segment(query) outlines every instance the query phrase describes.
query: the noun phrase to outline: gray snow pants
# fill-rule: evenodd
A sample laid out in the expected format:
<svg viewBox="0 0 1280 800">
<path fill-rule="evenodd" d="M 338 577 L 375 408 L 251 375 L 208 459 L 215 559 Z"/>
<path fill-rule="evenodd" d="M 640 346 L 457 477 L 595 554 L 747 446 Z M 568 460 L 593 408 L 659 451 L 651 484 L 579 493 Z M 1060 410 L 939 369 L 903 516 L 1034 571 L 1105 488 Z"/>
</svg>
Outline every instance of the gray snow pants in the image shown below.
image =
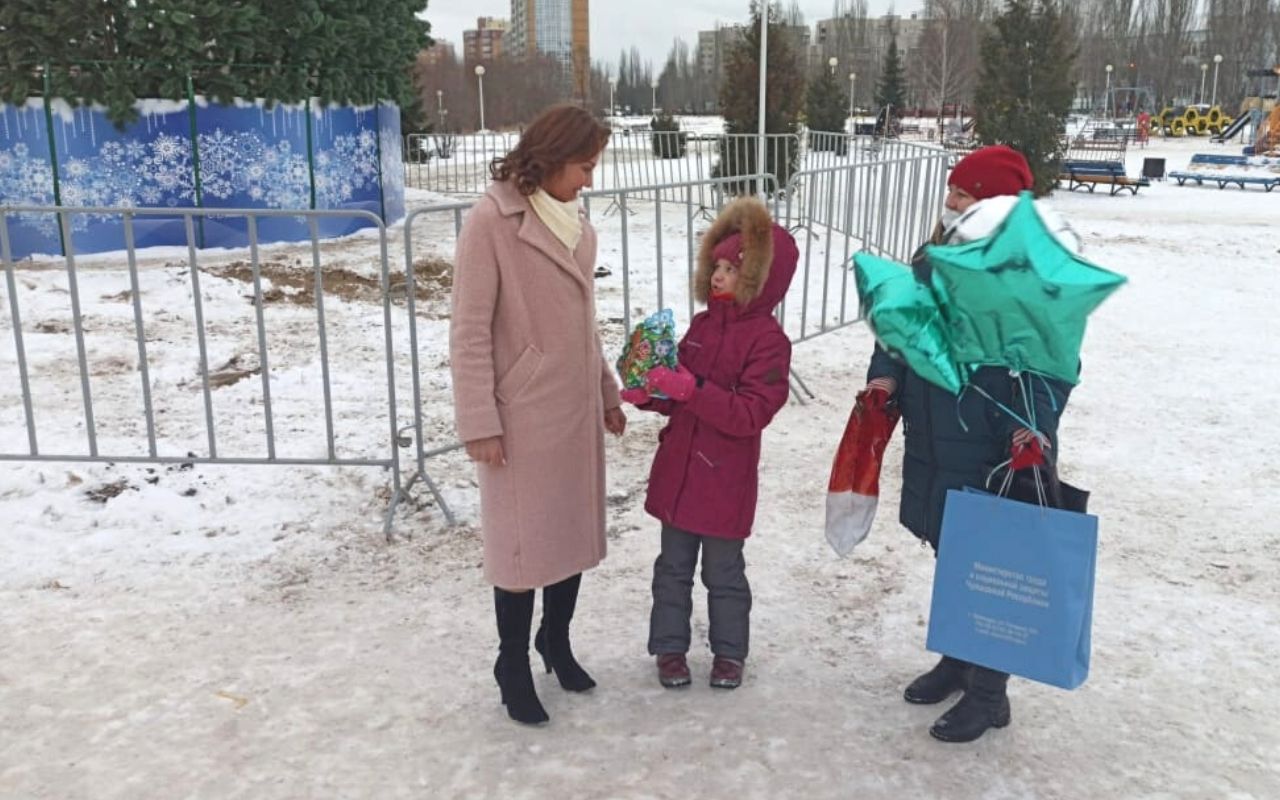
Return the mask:
<svg viewBox="0 0 1280 800">
<path fill-rule="evenodd" d="M 661 552 L 655 562 L 652 589 L 653 597 L 648 648 L 650 654 L 687 653 L 690 648 L 693 577 L 700 549 L 702 553 L 702 581 L 708 592 L 709 634 L 711 649 L 715 655 L 744 661 L 748 653 L 749 619 L 752 598 L 745 572 L 744 541 L 697 535 L 664 524 L 661 535 Z"/>
</svg>

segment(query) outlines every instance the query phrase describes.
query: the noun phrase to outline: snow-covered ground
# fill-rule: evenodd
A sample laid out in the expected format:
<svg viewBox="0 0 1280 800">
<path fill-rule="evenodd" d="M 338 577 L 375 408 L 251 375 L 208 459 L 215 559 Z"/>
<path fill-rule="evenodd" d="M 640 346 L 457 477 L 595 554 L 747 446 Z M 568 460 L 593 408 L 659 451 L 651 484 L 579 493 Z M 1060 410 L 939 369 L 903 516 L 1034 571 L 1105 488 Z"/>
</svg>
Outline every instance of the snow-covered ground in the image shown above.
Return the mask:
<svg viewBox="0 0 1280 800">
<path fill-rule="evenodd" d="M 734 693 L 708 689 L 705 607 L 695 603 L 694 686 L 677 692 L 660 689 L 645 651 L 650 572 L 658 531 L 640 507 L 659 420 L 632 411 L 627 435 L 609 444 L 609 559 L 585 578 L 574 644 L 600 686 L 584 697 L 563 692 L 549 675 L 535 678 L 553 721 L 544 730 L 519 727 L 504 716 L 490 672 L 495 646 L 491 593 L 481 577 L 475 491 L 469 468 L 456 453 L 429 462 L 463 524 L 449 529 L 420 489 L 397 520 L 397 542 L 381 541 L 389 476 L 374 469 L 0 463 L 0 604 L 0 798 L 592 797 L 1269 798 L 1280 796 L 1280 736 L 1274 662 L 1280 647 L 1279 486 L 1275 298 L 1280 297 L 1278 194 L 1157 184 L 1133 197 L 1058 193 L 1052 201 L 1086 237 L 1088 257 L 1133 279 L 1093 317 L 1083 356 L 1085 371 L 1062 426 L 1063 473 L 1092 492 L 1101 532 L 1091 680 L 1075 693 L 1013 680 L 1013 725 L 968 746 L 942 746 L 925 732 L 941 709 L 906 706 L 900 688 L 934 659 L 923 648 L 933 558 L 895 523 L 900 439 L 890 446 L 882 512 L 868 541 L 843 562 L 826 547 L 821 531 L 827 470 L 872 346 L 866 328 L 854 326 L 796 346 L 794 365 L 818 397 L 784 409 L 765 437 L 759 527 L 746 549 L 755 601 L 747 683 Z M 369 238 L 325 244 L 325 268 L 348 270 L 327 301 L 338 452 L 380 458 L 388 439 L 380 304 L 360 279 L 377 275 Z M 310 263 L 305 248 L 268 247 L 267 319 L 276 433 L 282 454 L 323 456 L 325 443 L 314 312 L 301 279 Z M 203 452 L 203 414 L 185 260 L 176 254 L 143 254 L 139 275 L 162 452 Z M 104 447 L 144 449 L 127 272 L 118 260 L 99 256 L 80 265 L 87 346 Z M 85 445 L 64 275 L 57 263 L 21 264 L 16 275 L 44 452 Z M 211 366 L 251 371 L 257 347 L 242 253 L 201 254 Z M 427 442 L 451 441 L 447 364 L 447 279 L 423 287 L 418 309 Z M 261 379 L 251 374 L 213 391 L 219 452 L 262 454 Z M 0 320 L 0 453 L 26 448 L 6 287 Z M 614 272 L 596 282 L 606 347 L 616 353 L 623 336 L 618 216 L 601 218 L 602 259 Z M 685 214 L 663 216 L 668 297 L 681 310 Z M 448 255 L 452 216 L 432 215 L 413 226 L 416 256 Z M 1148 154 L 1184 167 L 1193 152 L 1239 151 L 1189 139 L 1130 151 L 1131 175 Z M 631 254 L 639 313 L 652 312 L 650 254 Z M 397 357 L 398 417 L 410 414 L 408 364 Z M 407 347 L 402 304 L 392 325 L 398 354 Z M 411 208 L 440 199 L 413 193 Z"/>
</svg>

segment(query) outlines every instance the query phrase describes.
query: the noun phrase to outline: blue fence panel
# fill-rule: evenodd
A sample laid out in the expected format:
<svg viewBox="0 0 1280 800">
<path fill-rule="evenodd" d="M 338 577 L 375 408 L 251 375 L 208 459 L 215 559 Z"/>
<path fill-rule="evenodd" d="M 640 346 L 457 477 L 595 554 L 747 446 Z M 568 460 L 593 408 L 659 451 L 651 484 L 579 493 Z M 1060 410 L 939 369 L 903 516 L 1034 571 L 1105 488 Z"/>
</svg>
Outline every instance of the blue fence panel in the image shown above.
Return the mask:
<svg viewBox="0 0 1280 800">
<path fill-rule="evenodd" d="M 305 105 L 267 107 L 263 104 L 241 103 L 235 106 L 212 104 L 199 106 L 196 113 L 203 206 L 207 208 L 309 209 L 311 200 L 310 172 L 307 149 L 307 118 Z M 212 247 L 246 246 L 248 242 L 246 218 L 203 219 L 205 245 Z M 260 242 L 297 241 L 309 238 L 308 227 L 303 219 L 290 217 L 262 217 L 257 220 Z"/>
<path fill-rule="evenodd" d="M 399 109 L 393 104 L 353 107 L 282 106 L 268 108 L 262 103 L 211 104 L 198 97 L 194 114 L 185 101 L 139 100 L 137 121 L 117 129 L 99 108 L 74 107 L 62 100 L 51 100 L 48 115 L 42 98 L 32 98 L 22 107 L 0 105 L 0 204 L 47 206 L 181 207 L 364 210 L 380 216 L 389 223 L 403 218 L 405 211 Z M 13 257 L 63 253 L 57 219 L 50 215 L 15 216 L 9 220 Z M 120 216 L 82 213 L 71 216 L 72 242 L 77 253 L 106 252 L 125 248 Z M 185 225 L 180 217 L 146 215 L 135 218 L 136 247 L 186 245 Z M 245 219 L 203 217 L 197 229 L 197 246 L 230 247 L 248 243 Z M 264 217 L 259 220 L 260 241 L 295 241 L 309 238 L 308 226 L 298 217 Z M 369 226 L 367 218 L 318 218 L 319 236 L 332 239 Z M 50 151 L 50 127 L 57 159 Z"/>
<path fill-rule="evenodd" d="M 312 106 L 312 138 L 316 209 L 364 210 L 381 216 L 382 202 L 379 178 L 377 111 L 375 106 L 357 108 L 347 107 L 318 107 Z M 368 226 L 366 221 L 344 218 L 322 218 L 318 220 L 320 237 L 327 238 L 345 235 Z"/>
<path fill-rule="evenodd" d="M 24 205 L 51 206 L 55 204 L 54 178 L 50 155 L 47 123 L 43 103 L 37 99 L 22 106 L 0 105 L 0 205 Z M 61 254 L 61 247 L 57 221 L 49 215 L 12 215 L 8 221 L 13 258 L 23 258 L 33 254 Z"/>
<path fill-rule="evenodd" d="M 145 101 L 138 102 L 139 119 L 118 130 L 99 108 L 81 107 L 73 108 L 63 101 L 52 101 L 61 205 L 67 206 L 96 206 L 195 207 L 197 202 L 190 122 L 186 101 Z M 80 214 L 71 218 L 72 242 L 76 253 L 106 252 L 125 249 L 123 226 L 118 215 Z M 183 218 L 160 216 L 137 219 L 134 236 L 137 248 L 187 243 Z"/>
</svg>

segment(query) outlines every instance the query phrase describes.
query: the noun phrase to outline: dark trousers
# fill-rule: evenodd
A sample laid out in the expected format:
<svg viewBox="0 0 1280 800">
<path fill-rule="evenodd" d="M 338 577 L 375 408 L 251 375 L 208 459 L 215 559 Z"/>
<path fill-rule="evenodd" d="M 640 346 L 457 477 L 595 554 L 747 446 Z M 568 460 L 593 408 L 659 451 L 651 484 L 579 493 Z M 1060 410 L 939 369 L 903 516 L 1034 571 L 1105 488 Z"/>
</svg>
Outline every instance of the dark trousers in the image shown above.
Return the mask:
<svg viewBox="0 0 1280 800">
<path fill-rule="evenodd" d="M 709 639 L 713 654 L 744 661 L 748 653 L 749 617 L 752 600 L 743 553 L 745 541 L 698 535 L 664 525 L 661 534 L 661 552 L 655 562 L 652 589 L 653 597 L 648 648 L 650 654 L 685 653 L 690 649 L 693 577 L 701 550 L 702 564 L 701 579 L 708 592 Z"/>
</svg>

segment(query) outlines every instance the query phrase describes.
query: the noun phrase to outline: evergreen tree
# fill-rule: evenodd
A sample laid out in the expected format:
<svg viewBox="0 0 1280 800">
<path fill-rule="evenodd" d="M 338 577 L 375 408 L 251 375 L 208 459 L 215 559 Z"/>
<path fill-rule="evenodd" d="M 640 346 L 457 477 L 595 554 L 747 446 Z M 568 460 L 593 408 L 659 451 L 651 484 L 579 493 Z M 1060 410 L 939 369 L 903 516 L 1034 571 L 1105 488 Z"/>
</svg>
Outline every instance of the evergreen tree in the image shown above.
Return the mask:
<svg viewBox="0 0 1280 800">
<path fill-rule="evenodd" d="M 839 133 L 844 131 L 847 110 L 842 86 L 837 82 L 833 70 L 823 68 L 819 77 L 809 82 L 806 94 L 806 121 L 810 132 Z M 814 150 L 827 151 L 835 150 L 838 154 L 843 155 L 847 152 L 847 140 L 842 136 L 810 137 L 810 148 Z"/>
<path fill-rule="evenodd" d="M 1063 143 L 1062 135 L 1075 92 L 1075 83 L 1070 79 L 1077 52 L 1073 37 L 1055 0 L 1007 0 L 1005 9 L 995 22 L 995 26 L 984 42 L 981 76 L 975 99 L 976 133 L 983 144 L 1007 144 L 1025 155 L 1033 172 L 1037 194 L 1045 194 L 1052 190 L 1059 172 Z"/>
<path fill-rule="evenodd" d="M 768 11 L 767 86 L 765 105 L 765 129 L 768 134 L 795 134 L 804 94 L 804 76 L 791 41 L 778 20 L 777 9 L 771 6 Z M 726 132 L 730 134 L 754 134 L 758 132 L 759 86 L 760 7 L 753 3 L 752 19 L 742 37 L 730 50 L 725 78 L 720 91 L 721 111 L 725 119 Z M 714 178 L 756 173 L 757 143 L 753 138 L 731 136 L 721 141 L 719 160 L 713 172 Z M 779 189 L 784 188 L 798 163 L 800 149 L 790 140 L 774 140 L 767 143 L 765 172 L 776 176 Z M 730 191 L 742 194 L 753 190 L 749 182 L 729 186 Z"/>
<path fill-rule="evenodd" d="M 105 104 L 109 118 L 121 124 L 134 116 L 133 103 L 138 98 L 182 99 L 191 91 L 223 102 L 233 97 L 261 98 L 271 102 L 301 102 L 314 95 L 324 102 L 367 104 L 382 99 L 409 105 L 414 97 L 408 71 L 416 54 L 430 42 L 427 23 L 417 18 L 427 0 L 218 0 L 56 0 L 3 0 L 0 8 L 0 90 L 0 102 L 20 103 L 30 96 L 48 94 L 74 102 Z"/>
<path fill-rule="evenodd" d="M 664 109 L 656 116 L 651 119 L 650 127 L 652 132 L 651 145 L 653 153 L 659 158 L 668 159 L 682 158 L 686 155 L 688 134 L 681 131 L 678 122 L 670 111 Z"/>
<path fill-rule="evenodd" d="M 890 25 L 890 39 L 875 92 L 875 101 L 880 110 L 880 118 L 876 125 L 881 128 L 900 116 L 906 97 L 906 86 L 903 66 L 896 40 L 897 35 L 896 28 Z M 895 127 L 891 125 L 891 130 Z"/>
</svg>

